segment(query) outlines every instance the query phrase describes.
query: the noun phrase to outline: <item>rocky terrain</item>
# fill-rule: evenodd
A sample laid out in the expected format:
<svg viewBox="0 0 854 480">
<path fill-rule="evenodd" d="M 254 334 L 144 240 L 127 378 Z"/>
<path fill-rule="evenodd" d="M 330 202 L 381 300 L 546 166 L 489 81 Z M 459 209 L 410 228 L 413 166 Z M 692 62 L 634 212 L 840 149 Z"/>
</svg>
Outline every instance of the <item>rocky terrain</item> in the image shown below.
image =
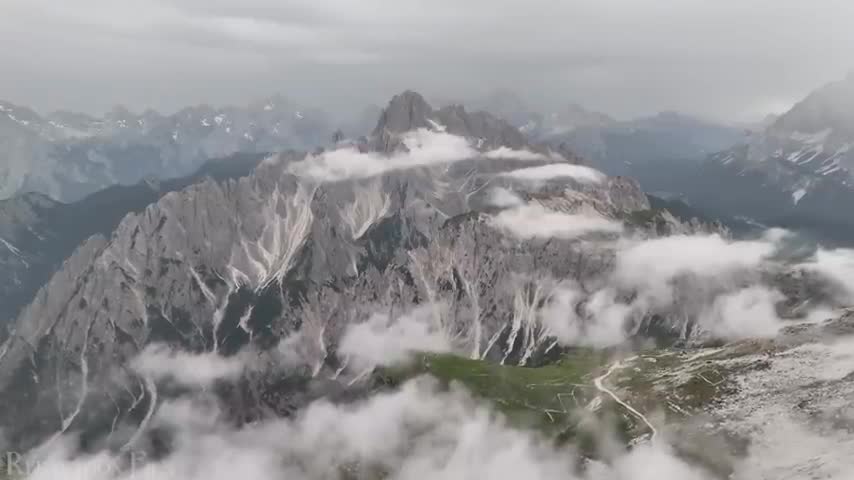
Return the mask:
<svg viewBox="0 0 854 480">
<path fill-rule="evenodd" d="M 847 317 L 838 309 L 851 301 L 845 250 L 803 249 L 784 230 L 736 240 L 723 224 L 653 205 L 634 179 L 607 176 L 587 166 L 569 151 L 531 143 L 518 129 L 492 115 L 455 106 L 434 109 L 416 92 L 404 92 L 391 100 L 368 139 L 340 142 L 334 150 L 269 155 L 245 175 L 235 168 L 157 189 L 147 208 L 131 207 L 112 232 L 90 237 L 62 265 L 14 321 L 0 349 L 0 389 L 5 407 L 0 413 L 4 444 L 17 451 L 64 452 L 60 462 L 103 461 L 123 472 L 129 453 L 145 452 L 155 469 L 242 444 L 300 478 L 382 478 L 435 453 L 436 444 L 462 449 L 466 435 L 443 436 L 462 427 L 474 438 L 503 438 L 539 459 L 533 471 L 550 466 L 567 478 L 625 478 L 603 475 L 627 461 L 661 461 L 692 479 L 721 478 L 774 468 L 760 456 L 780 453 L 735 420 L 753 413 L 752 398 L 776 393 L 752 372 L 766 370 L 765 357 L 821 348 L 847 334 Z M 32 219 L 62 206 L 36 196 L 12 210 L 10 225 L 33 225 Z M 395 442 L 364 442 L 379 423 L 361 418 L 376 409 L 382 412 Z M 823 387 L 793 371 L 791 388 L 810 388 L 820 398 Z M 554 448 L 573 448 L 578 455 L 557 455 Z M 792 457 L 791 462 L 808 468 L 809 458 Z M 693 424 L 708 413 L 710 425 Z M 580 463 L 563 471 L 572 457 Z"/>
<path fill-rule="evenodd" d="M 207 177 L 223 180 L 247 175 L 266 156 L 261 154 L 244 154 L 209 162 L 191 176 L 162 181 L 145 181 L 129 186 L 113 186 L 71 203 L 59 203 L 44 195 L 36 193 L 22 194 L 0 202 L 0 325 L 4 326 L 0 337 L 6 338 L 6 328 L 17 316 L 21 308 L 32 301 L 37 291 L 75 250 L 79 246 L 94 234 L 109 236 L 124 217 L 131 212 L 139 212 L 168 192 L 180 190 Z"/>
<path fill-rule="evenodd" d="M 594 279 L 609 266 L 608 254 L 582 250 L 577 236 L 613 236 L 623 230 L 620 220 L 651 208 L 635 182 L 621 178 L 608 179 L 558 152 L 530 145 L 517 130 L 483 113 L 470 114 L 460 106 L 434 110 L 419 96 L 409 91 L 391 100 L 369 142 L 301 160 L 284 154 L 267 159 L 249 176 L 224 182 L 211 179 L 165 195 L 142 212 L 125 217 L 111 237 L 95 236 L 76 251 L 23 311 L 3 349 L 1 382 L 25 393 L 18 404 L 55 412 L 41 412 L 47 430 L 65 429 L 85 417 L 79 413 L 104 401 L 86 385 L 99 383 L 108 365 L 121 365 L 151 342 L 166 342 L 191 350 L 232 354 L 250 345 L 266 350 L 289 336 L 300 335 L 299 345 L 315 373 L 343 366 L 333 347 L 347 325 L 363 321 L 378 311 L 406 311 L 418 305 L 446 304 L 447 313 L 440 314 L 443 331 L 454 334 L 456 344 L 474 357 L 521 365 L 533 361 L 553 344 L 547 331 L 525 317 L 525 303 L 539 301 L 520 292 L 518 288 L 538 289 L 532 277 Z M 580 228 L 569 225 L 552 240 L 550 232 L 516 232 L 512 219 L 531 214 L 571 223 L 575 215 L 590 224 Z M 74 384 L 81 389 L 57 412 L 49 398 Z M 515 202 L 527 198 L 530 210 L 493 200 L 497 186 Z M 664 215 L 658 228 L 689 231 L 697 229 Z M 54 378 L 49 389 L 36 379 Z"/>
</svg>

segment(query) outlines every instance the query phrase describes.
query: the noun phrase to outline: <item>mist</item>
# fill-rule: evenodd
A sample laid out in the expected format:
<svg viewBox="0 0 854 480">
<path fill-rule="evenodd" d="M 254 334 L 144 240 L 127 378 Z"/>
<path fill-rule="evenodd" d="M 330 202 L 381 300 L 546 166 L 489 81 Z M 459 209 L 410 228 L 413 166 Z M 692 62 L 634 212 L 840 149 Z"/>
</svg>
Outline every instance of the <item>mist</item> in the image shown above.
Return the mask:
<svg viewBox="0 0 854 480">
<path fill-rule="evenodd" d="M 725 3 L 610 0 L 596 5 L 581 1 L 502 2 L 500 9 L 488 2 L 400 2 L 395 4 L 338 2 L 322 5 L 301 0 L 228 3 L 157 1 L 128 11 L 105 0 L 84 0 L 71 5 L 55 0 L 12 0 L 0 6 L 0 39 L 7 47 L 0 55 L 5 74 L 0 81 L 0 97 L 41 110 L 74 109 L 97 114 L 121 103 L 140 111 L 150 106 L 168 112 L 193 104 L 242 104 L 275 93 L 334 112 L 359 112 L 369 104 L 381 104 L 392 94 L 410 87 L 436 98 L 475 98 L 490 89 L 518 90 L 538 108 L 576 102 L 621 118 L 674 110 L 731 121 L 754 120 L 785 109 L 816 86 L 842 76 L 853 67 L 848 53 L 854 40 L 845 20 L 853 15 L 851 3 L 840 0 L 822 2 L 821 8 L 795 0 L 764 0 L 736 5 Z M 825 26 L 809 35 L 802 35 L 803 17 Z"/>
</svg>

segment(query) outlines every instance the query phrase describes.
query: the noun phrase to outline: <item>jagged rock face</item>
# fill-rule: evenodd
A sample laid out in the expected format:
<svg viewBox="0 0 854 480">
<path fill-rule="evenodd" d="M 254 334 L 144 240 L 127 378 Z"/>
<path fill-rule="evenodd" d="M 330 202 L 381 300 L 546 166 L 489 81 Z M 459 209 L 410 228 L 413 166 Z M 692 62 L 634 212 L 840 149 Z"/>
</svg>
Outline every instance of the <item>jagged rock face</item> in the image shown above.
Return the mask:
<svg viewBox="0 0 854 480">
<path fill-rule="evenodd" d="M 400 147 L 399 134 L 419 128 L 438 129 L 451 134 L 469 138 L 479 149 L 492 149 L 504 147 L 516 150 L 526 150 L 538 153 L 546 153 L 549 149 L 531 143 L 524 134 L 507 122 L 485 112 L 468 112 L 462 105 L 453 105 L 435 109 L 428 104 L 424 98 L 415 92 L 408 91 L 394 97 L 382 114 L 373 134 L 372 149 L 384 152 L 391 152 Z M 570 150 L 566 149 L 562 153 L 567 160 L 577 164 L 581 162 Z"/>
<path fill-rule="evenodd" d="M 226 180 L 209 179 L 167 194 L 141 212 L 127 215 L 109 239 L 96 236 L 76 251 L 20 315 L 8 340 L 0 348 L 0 389 L 10 393 L 0 419 L 9 440 L 23 446 L 56 431 L 78 430 L 107 434 L 119 423 L 142 424 L 157 398 L 156 384 L 125 369 L 128 361 L 151 343 L 165 343 L 193 351 L 232 355 L 241 350 L 256 349 L 270 362 L 282 346 L 297 345 L 309 377 L 331 377 L 349 362 L 336 351 L 345 329 L 378 313 L 392 316 L 426 306 L 458 350 L 495 362 L 529 365 L 557 351 L 556 342 L 536 313 L 553 298 L 560 281 L 571 279 L 586 291 L 595 292 L 613 268 L 614 252 L 606 242 L 592 242 L 586 237 L 520 239 L 496 227 L 495 218 L 503 212 L 489 201 L 492 186 L 510 188 L 528 202 L 555 212 L 592 214 L 626 224 L 640 235 L 655 235 L 655 225 L 668 225 L 674 232 L 700 230 L 700 225 L 685 225 L 663 212 L 643 217 L 653 223 L 635 221 L 632 216 L 652 208 L 636 182 L 625 178 L 610 178 L 594 184 L 563 178 L 528 183 L 502 173 L 567 160 L 544 154 L 531 159 L 477 157 L 446 164 L 401 169 L 365 178 L 323 182 L 297 175 L 293 165 L 304 158 L 294 153 L 264 160 L 248 177 Z M 381 149 L 400 141 L 386 125 L 426 125 L 433 130 L 465 128 L 474 135 L 467 140 L 484 152 L 506 137 L 504 125 L 485 115 L 469 116 L 460 108 L 420 120 L 418 115 L 432 112 L 413 95 L 405 94 L 392 101 L 371 141 Z M 298 400 L 281 390 L 282 379 L 272 374 L 249 378 L 234 416 L 242 422 L 269 411 L 286 414 Z M 41 426 L 20 425 L 19 418 L 45 418 Z M 617 233 L 589 233 L 597 239 L 614 240 Z"/>
<path fill-rule="evenodd" d="M 134 184 L 147 177 L 174 178 L 190 174 L 208 160 L 243 153 L 277 152 L 292 149 L 305 150 L 328 144 L 333 132 L 329 119 L 320 111 L 300 107 L 278 96 L 243 108 L 232 107 L 216 108 L 205 106 L 186 108 L 173 115 L 166 116 L 150 110 L 138 115 L 118 106 L 101 119 L 71 112 L 59 112 L 42 117 L 27 108 L 0 102 L 0 193 L 0 199 L 31 191 L 43 193 L 62 201 L 76 201 L 96 191 L 117 184 Z"/>
<path fill-rule="evenodd" d="M 538 159 L 474 158 L 449 164 L 399 170 L 370 178 L 323 183 L 291 174 L 291 166 L 300 156 L 282 155 L 264 162 L 250 175 L 233 181 L 208 180 L 167 194 L 143 211 L 126 217 L 108 240 L 95 236 L 74 254 L 21 314 L 10 337 L 0 348 L 0 388 L 17 392 L 9 401 L 37 418 L 50 418 L 37 433 L 21 427 L 7 414 L 1 419 L 13 441 L 26 442 L 42 433 L 97 424 L 103 407 L 116 400 L 125 419 L 141 417 L 153 390 L 144 380 L 121 372 L 123 365 L 149 343 L 164 342 L 195 351 L 214 351 L 227 356 L 250 345 L 263 351 L 296 334 L 315 375 L 334 371 L 347 360 L 336 356 L 336 344 L 346 326 L 380 312 L 404 312 L 420 305 L 435 305 L 443 328 L 471 356 L 521 364 L 533 361 L 554 345 L 534 313 L 550 292 L 532 278 L 565 278 L 574 275 L 592 282 L 611 265 L 607 252 L 584 252 L 586 271 L 579 268 L 582 243 L 571 240 L 516 240 L 491 224 L 496 210 L 488 203 L 489 185 L 508 186 L 555 211 L 590 212 L 616 218 L 650 206 L 637 184 L 627 179 L 611 179 L 595 186 L 568 180 L 529 184 L 498 176 L 503 172 L 561 160 L 545 154 Z M 478 135 L 468 141 L 486 151 L 491 143 L 518 136 L 503 133 L 507 127 L 485 115 L 469 116 L 459 108 L 434 117 Z M 414 116 L 395 113 L 397 97 L 383 116 L 380 125 L 410 121 L 405 126 L 426 124 Z M 429 111 L 414 98 L 404 98 L 405 110 L 422 113 Z M 55 397 L 61 392 L 67 401 L 56 410 Z M 264 380 L 252 387 L 265 399 Z M 384 126 L 379 136 L 394 139 Z M 265 405 L 279 411 L 282 405 Z"/>
<path fill-rule="evenodd" d="M 70 204 L 59 203 L 43 195 L 34 193 L 21 195 L 0 202 L 0 338 L 5 339 L 7 325 L 16 318 L 21 308 L 32 301 L 37 291 L 75 250 L 88 238 L 94 235 L 110 235 L 126 214 L 141 211 L 167 192 L 180 190 L 208 176 L 221 179 L 245 176 L 261 161 L 264 155 L 241 155 L 210 163 L 194 175 L 162 182 L 144 182 L 137 185 L 112 187 Z"/>
<path fill-rule="evenodd" d="M 577 240 L 515 240 L 491 225 L 492 211 L 475 209 L 478 184 L 466 175 L 479 161 L 394 173 L 371 179 L 319 185 L 305 182 L 286 172 L 290 157 L 264 164 L 250 177 L 218 183 L 210 180 L 167 195 L 143 212 L 126 217 L 109 241 L 95 237 L 75 253 L 20 317 L 13 336 L 0 350 L 0 383 L 6 392 L 14 384 L 16 412 L 34 412 L 26 418 L 51 418 L 39 434 L 70 428 L 106 428 L 101 414 L 117 397 L 123 421 L 138 422 L 153 394 L 145 380 L 115 372 L 149 343 L 164 342 L 195 351 L 216 351 L 225 356 L 252 345 L 264 351 L 295 335 L 313 375 L 329 376 L 348 361 L 336 355 L 336 343 L 347 326 L 379 313 L 405 312 L 420 305 L 436 305 L 435 315 L 460 349 L 474 357 L 515 364 L 532 364 L 554 348 L 556 342 L 537 318 L 536 311 L 553 293 L 546 279 L 574 279 L 593 288 L 613 265 L 613 251 L 593 249 Z M 595 211 L 615 218 L 649 206 L 636 184 L 617 178 L 597 188 L 569 184 L 529 192 L 530 199 L 558 212 Z M 259 394 L 244 411 L 288 411 L 291 399 L 271 404 L 279 378 L 259 378 L 250 387 Z M 21 434 L 33 435 L 32 426 L 16 431 L 13 417 L 1 419 L 13 441 L 27 441 Z M 57 414 L 54 398 L 61 392 L 66 401 Z"/>
</svg>

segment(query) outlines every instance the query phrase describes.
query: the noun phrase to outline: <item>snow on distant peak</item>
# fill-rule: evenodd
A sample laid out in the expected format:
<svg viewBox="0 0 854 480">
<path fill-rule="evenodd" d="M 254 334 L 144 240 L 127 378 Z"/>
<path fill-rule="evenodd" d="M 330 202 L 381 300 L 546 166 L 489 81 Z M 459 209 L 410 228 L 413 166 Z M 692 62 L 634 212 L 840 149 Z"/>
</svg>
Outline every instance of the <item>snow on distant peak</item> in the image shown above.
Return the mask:
<svg viewBox="0 0 854 480">
<path fill-rule="evenodd" d="M 801 188 L 792 193 L 793 202 L 796 206 L 800 201 L 807 193 L 806 189 L 802 188 Z"/>
<path fill-rule="evenodd" d="M 272 111 L 274 107 L 274 105 L 272 104 L 268 104 L 263 107 L 263 109 L 266 111 Z"/>
<path fill-rule="evenodd" d="M 296 111 L 294 114 L 295 118 L 300 119 L 300 120 L 304 118 L 304 116 L 301 111 Z"/>
</svg>

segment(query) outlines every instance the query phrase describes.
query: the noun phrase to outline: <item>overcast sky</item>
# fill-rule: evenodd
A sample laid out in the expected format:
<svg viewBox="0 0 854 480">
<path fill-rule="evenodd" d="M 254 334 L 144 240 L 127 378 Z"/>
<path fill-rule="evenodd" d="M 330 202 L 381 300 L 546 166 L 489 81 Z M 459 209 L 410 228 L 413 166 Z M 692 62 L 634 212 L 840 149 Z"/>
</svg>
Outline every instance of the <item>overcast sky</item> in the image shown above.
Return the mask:
<svg viewBox="0 0 854 480">
<path fill-rule="evenodd" d="M 841 77 L 854 67 L 854 0 L 139 0 L 0 0 L 0 97 L 44 111 L 60 108 L 102 112 L 118 102 L 138 110 L 148 107 L 169 111 L 190 103 L 239 104 L 278 92 L 303 103 L 340 111 L 386 101 L 389 95 L 410 87 L 433 97 L 469 99 L 501 87 L 515 90 L 535 104 L 560 104 L 571 100 L 622 118 L 664 110 L 678 110 L 720 119 L 744 120 L 786 107 L 820 85 Z"/>
</svg>

